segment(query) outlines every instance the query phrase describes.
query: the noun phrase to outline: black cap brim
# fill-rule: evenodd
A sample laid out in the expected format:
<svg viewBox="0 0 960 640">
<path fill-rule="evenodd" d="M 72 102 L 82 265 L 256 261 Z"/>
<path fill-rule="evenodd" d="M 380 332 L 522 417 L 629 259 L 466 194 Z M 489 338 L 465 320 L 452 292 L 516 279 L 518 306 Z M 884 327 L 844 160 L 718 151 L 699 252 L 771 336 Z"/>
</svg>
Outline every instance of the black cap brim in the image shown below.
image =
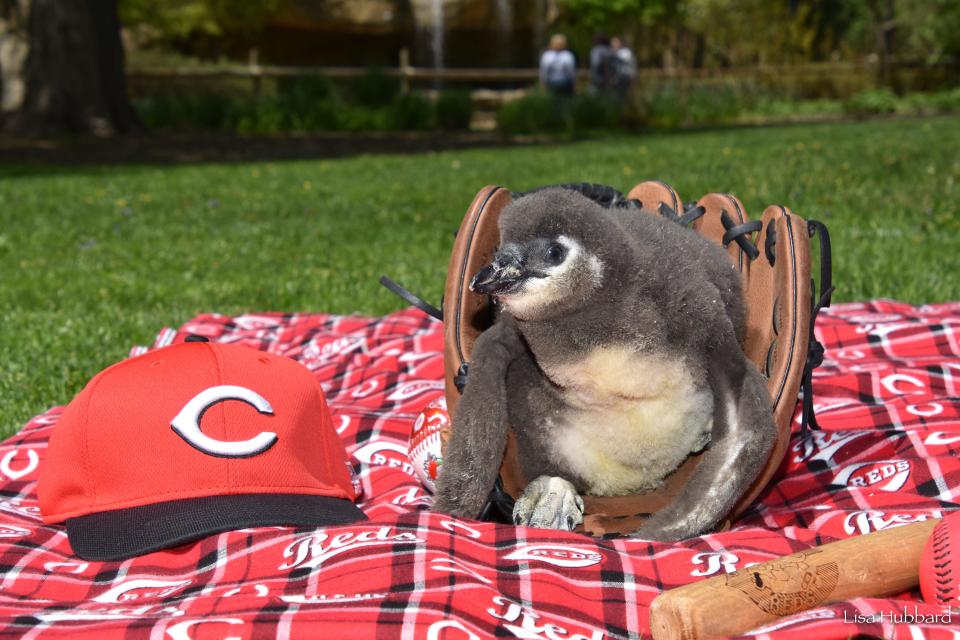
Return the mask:
<svg viewBox="0 0 960 640">
<path fill-rule="evenodd" d="M 357 506 L 345 499 L 303 494 L 242 494 L 186 499 L 91 514 L 66 520 L 68 538 L 75 553 L 83 559 L 95 561 L 120 560 L 192 542 L 216 533 L 237 529 L 261 526 L 325 526 L 345 524 L 368 519 Z"/>
</svg>

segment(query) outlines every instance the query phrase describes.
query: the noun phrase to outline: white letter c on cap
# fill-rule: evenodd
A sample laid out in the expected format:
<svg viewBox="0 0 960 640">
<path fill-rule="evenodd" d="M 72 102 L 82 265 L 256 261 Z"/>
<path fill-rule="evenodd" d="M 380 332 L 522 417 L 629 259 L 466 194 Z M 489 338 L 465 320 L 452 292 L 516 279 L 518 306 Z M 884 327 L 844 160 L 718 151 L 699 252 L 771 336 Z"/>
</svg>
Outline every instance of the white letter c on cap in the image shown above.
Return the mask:
<svg viewBox="0 0 960 640">
<path fill-rule="evenodd" d="M 275 444 L 278 438 L 275 432 L 261 432 L 252 438 L 242 441 L 224 441 L 212 438 L 200 430 L 199 422 L 204 412 L 214 404 L 228 400 L 237 400 L 245 402 L 256 408 L 259 413 L 273 415 L 273 409 L 269 402 L 260 395 L 248 388 L 231 385 L 222 385 L 206 389 L 195 396 L 186 404 L 171 422 L 172 429 L 189 444 L 205 454 L 218 457 L 239 458 L 254 456 L 264 452 Z"/>
</svg>

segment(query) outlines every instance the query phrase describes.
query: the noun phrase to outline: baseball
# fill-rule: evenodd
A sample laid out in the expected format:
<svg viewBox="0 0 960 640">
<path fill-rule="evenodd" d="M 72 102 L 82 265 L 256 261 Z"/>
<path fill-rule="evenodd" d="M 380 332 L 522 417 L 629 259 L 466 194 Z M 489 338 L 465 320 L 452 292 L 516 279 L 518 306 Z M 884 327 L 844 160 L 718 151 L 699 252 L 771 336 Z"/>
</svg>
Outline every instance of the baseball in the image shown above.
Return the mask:
<svg viewBox="0 0 960 640">
<path fill-rule="evenodd" d="M 937 524 L 927 541 L 921 556 L 919 578 L 921 594 L 925 601 L 932 604 L 947 605 L 960 605 L 960 568 L 954 573 L 954 562 L 959 559 L 956 554 L 960 551 L 960 511 L 947 516 Z"/>
<path fill-rule="evenodd" d="M 442 453 L 443 442 L 448 438 L 451 425 L 450 417 L 447 411 L 445 400 L 442 398 L 429 404 L 419 415 L 414 423 L 409 446 L 409 457 L 417 476 L 425 488 L 432 493 L 436 490 L 434 484 L 443 462 Z"/>
</svg>

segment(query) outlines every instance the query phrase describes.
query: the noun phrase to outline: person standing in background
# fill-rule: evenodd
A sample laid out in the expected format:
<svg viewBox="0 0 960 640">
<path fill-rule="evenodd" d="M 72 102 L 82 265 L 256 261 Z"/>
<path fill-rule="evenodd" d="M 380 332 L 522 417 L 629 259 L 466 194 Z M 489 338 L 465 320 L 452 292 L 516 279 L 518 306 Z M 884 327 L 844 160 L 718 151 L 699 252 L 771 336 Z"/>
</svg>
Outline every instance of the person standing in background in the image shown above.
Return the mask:
<svg viewBox="0 0 960 640">
<path fill-rule="evenodd" d="M 561 34 L 554 34 L 550 40 L 548 49 L 544 51 L 540 59 L 539 74 L 541 84 L 555 94 L 565 96 L 572 96 L 575 90 L 576 72 L 576 62 L 572 53 L 567 48 L 567 38 Z"/>
<path fill-rule="evenodd" d="M 613 87 L 615 61 L 613 51 L 610 45 L 610 39 L 603 33 L 595 35 L 594 44 L 590 52 L 589 63 L 590 87 L 593 92 L 601 94 L 608 93 Z"/>
<path fill-rule="evenodd" d="M 637 74 L 637 68 L 635 56 L 629 47 L 627 47 L 623 40 L 618 37 L 611 38 L 611 47 L 614 57 L 614 79 L 613 83 L 614 89 L 620 99 L 626 99 L 630 93 L 632 86 Z"/>
</svg>

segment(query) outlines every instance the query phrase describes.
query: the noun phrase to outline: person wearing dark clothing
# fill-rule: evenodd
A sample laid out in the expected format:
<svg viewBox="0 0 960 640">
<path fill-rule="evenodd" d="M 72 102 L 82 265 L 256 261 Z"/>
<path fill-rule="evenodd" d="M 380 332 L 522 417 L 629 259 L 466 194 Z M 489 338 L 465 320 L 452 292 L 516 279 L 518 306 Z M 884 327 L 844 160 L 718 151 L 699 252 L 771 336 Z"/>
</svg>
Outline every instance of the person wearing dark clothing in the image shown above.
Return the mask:
<svg viewBox="0 0 960 640">
<path fill-rule="evenodd" d="M 594 45 L 590 52 L 589 68 L 590 86 L 592 91 L 596 93 L 607 93 L 613 91 L 615 68 L 615 56 L 609 38 L 603 34 L 598 34 L 594 40 Z"/>
</svg>

